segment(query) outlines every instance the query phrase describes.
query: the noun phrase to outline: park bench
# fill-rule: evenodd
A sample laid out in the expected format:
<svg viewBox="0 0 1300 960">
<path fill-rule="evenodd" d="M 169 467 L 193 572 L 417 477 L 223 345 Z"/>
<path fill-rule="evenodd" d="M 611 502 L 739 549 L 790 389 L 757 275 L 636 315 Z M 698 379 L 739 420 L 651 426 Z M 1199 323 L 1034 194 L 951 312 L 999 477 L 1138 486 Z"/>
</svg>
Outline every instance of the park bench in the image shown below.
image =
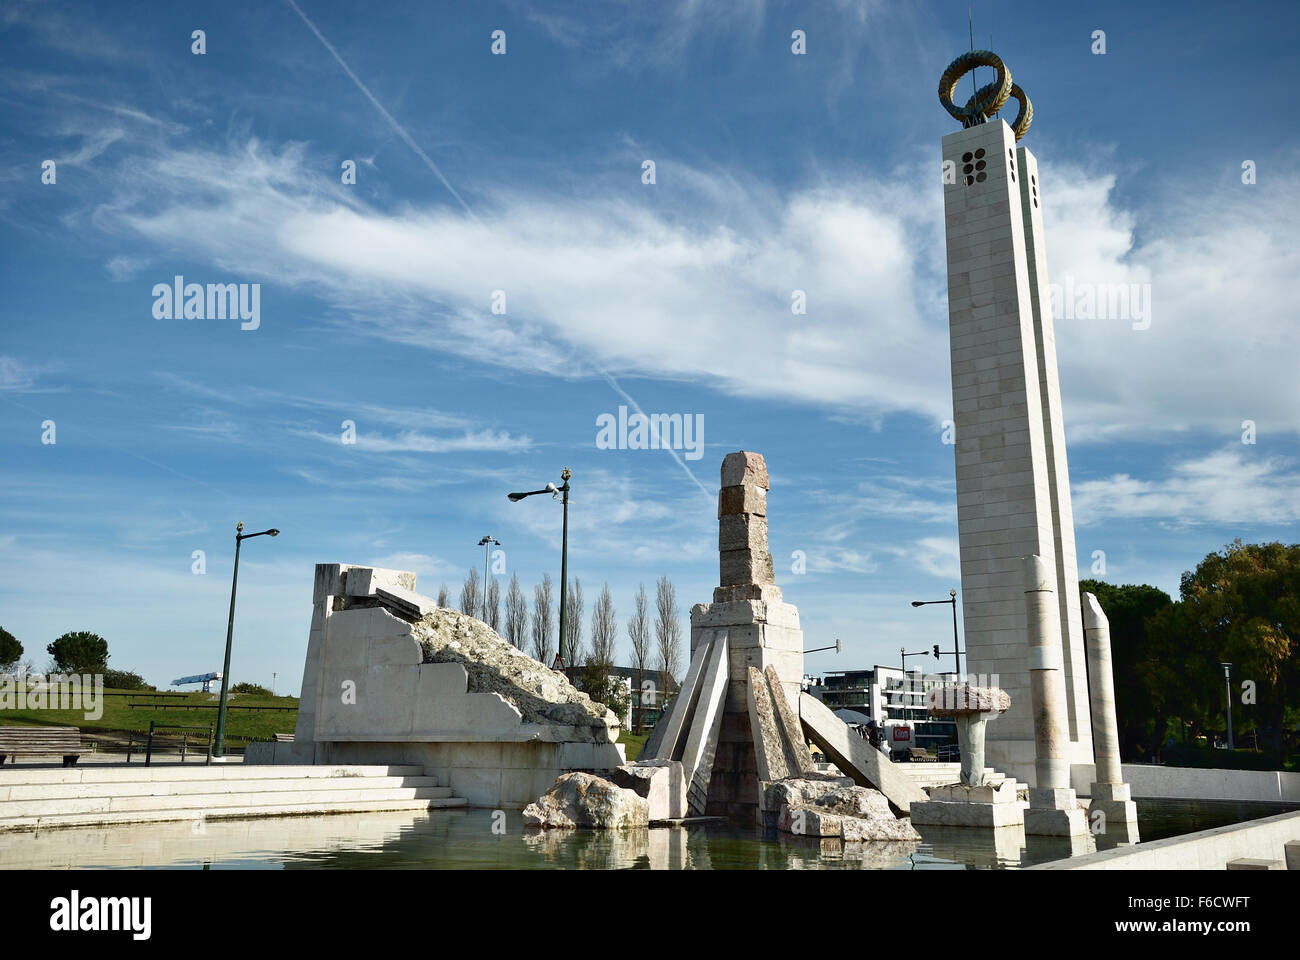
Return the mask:
<svg viewBox="0 0 1300 960">
<path fill-rule="evenodd" d="M 274 733 L 275 742 L 294 742 L 294 734 L 290 733 Z"/>
<path fill-rule="evenodd" d="M 35 727 L 9 726 L 0 728 L 0 766 L 4 763 L 6 757 L 15 758 L 19 755 L 62 755 L 64 767 L 75 766 L 82 751 L 80 729 L 73 727 Z"/>
<path fill-rule="evenodd" d="M 912 747 L 908 749 L 908 757 L 910 762 L 936 762 L 936 757 L 930 754 L 927 749 L 918 747 Z"/>
</svg>

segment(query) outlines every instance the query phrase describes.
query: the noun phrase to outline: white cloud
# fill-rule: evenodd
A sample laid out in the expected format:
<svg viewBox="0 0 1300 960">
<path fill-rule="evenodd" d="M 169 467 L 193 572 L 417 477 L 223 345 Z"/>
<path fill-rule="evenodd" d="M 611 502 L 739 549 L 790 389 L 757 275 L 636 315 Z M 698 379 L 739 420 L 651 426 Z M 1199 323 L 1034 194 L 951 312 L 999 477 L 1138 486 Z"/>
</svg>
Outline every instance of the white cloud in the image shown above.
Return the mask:
<svg viewBox="0 0 1300 960">
<path fill-rule="evenodd" d="M 1152 518 L 1178 526 L 1212 523 L 1234 526 L 1249 523 L 1273 525 L 1292 524 L 1300 520 L 1300 473 L 1291 461 L 1257 452 L 1259 447 L 1242 445 L 1241 449 L 1226 448 L 1199 459 L 1188 459 L 1173 464 L 1168 475 L 1161 479 L 1141 480 L 1122 472 L 1103 479 L 1072 484 L 1072 500 L 1076 525 L 1083 526 L 1111 519 Z"/>
<path fill-rule="evenodd" d="M 15 358 L 7 355 L 0 355 L 0 391 L 22 391 L 30 389 L 35 383 L 35 371 Z"/>
<path fill-rule="evenodd" d="M 1229 184 L 1177 184 L 1178 192 L 1154 197 L 1141 214 L 1120 207 L 1114 198 L 1115 175 L 1083 170 L 1068 163 L 1044 162 L 1041 173 L 1047 249 L 1052 282 L 1095 285 L 1150 284 L 1150 329 L 1134 330 L 1131 319 L 1059 320 L 1055 324 L 1068 438 L 1073 442 L 1204 429 L 1222 434 L 1238 432 L 1241 419 L 1269 420 L 1275 431 L 1293 433 L 1300 427 L 1300 394 L 1295 385 L 1296 357 L 1300 351 L 1293 301 L 1293 278 L 1300 273 L 1300 247 L 1292 241 L 1293 224 L 1300 207 L 1300 190 L 1289 173 L 1265 188 Z"/>
<path fill-rule="evenodd" d="M 103 227 L 134 230 L 171 254 L 202 257 L 229 274 L 313 290 L 346 315 L 346 329 L 509 368 L 567 377 L 631 374 L 708 383 L 731 395 L 785 399 L 860 418 L 905 411 L 941 421 L 950 411 L 942 273 L 939 189 L 917 175 L 880 181 L 864 176 L 781 192 L 726 172 L 678 168 L 674 188 L 649 204 L 639 188 L 593 179 L 583 194 L 488 188 L 476 217 L 450 207 L 377 211 L 313 172 L 299 144 L 272 153 L 254 141 L 227 154 L 194 151 L 163 152 L 124 177 L 126 191 L 95 217 Z M 1042 176 L 1052 280 L 1079 283 L 1151 283 L 1154 306 L 1150 330 L 1133 330 L 1130 320 L 1059 321 L 1056 338 L 1070 439 L 1225 429 L 1248 416 L 1293 432 L 1300 420 L 1293 359 L 1300 349 L 1289 303 L 1291 277 L 1300 271 L 1300 249 L 1289 242 L 1297 188 L 1281 182 L 1275 200 L 1251 207 L 1230 190 L 1206 190 L 1196 204 L 1156 203 L 1140 214 L 1116 204 L 1113 177 L 1045 162 Z M 808 315 L 792 315 L 789 298 L 796 288 L 807 292 Z M 497 289 L 507 292 L 507 314 L 491 314 L 488 298 Z"/>
</svg>

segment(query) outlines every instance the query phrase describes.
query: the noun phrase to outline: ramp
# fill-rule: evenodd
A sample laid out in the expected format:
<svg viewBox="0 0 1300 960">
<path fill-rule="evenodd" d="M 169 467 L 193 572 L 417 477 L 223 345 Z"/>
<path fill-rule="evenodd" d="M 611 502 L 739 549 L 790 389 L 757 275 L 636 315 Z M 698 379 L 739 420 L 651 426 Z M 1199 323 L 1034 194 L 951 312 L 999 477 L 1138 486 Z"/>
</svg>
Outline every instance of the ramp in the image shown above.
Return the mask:
<svg viewBox="0 0 1300 960">
<path fill-rule="evenodd" d="M 911 802 L 927 802 L 929 796 L 910 778 L 895 768 L 883 754 L 854 732 L 820 701 L 805 692 L 799 697 L 800 717 L 805 733 L 842 771 L 859 785 L 873 787 L 882 793 L 899 814 L 909 816 Z"/>
</svg>

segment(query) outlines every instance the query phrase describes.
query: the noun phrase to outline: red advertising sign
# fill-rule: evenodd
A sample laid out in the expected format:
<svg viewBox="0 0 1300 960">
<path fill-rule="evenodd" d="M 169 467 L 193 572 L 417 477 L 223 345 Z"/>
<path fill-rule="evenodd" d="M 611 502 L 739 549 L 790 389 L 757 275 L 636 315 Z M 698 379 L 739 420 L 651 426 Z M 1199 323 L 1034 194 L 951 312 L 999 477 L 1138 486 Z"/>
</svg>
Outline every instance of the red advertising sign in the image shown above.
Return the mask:
<svg viewBox="0 0 1300 960">
<path fill-rule="evenodd" d="M 896 726 L 893 728 L 894 734 L 893 739 L 897 741 L 911 741 L 911 732 L 910 727 L 904 726 Z"/>
</svg>

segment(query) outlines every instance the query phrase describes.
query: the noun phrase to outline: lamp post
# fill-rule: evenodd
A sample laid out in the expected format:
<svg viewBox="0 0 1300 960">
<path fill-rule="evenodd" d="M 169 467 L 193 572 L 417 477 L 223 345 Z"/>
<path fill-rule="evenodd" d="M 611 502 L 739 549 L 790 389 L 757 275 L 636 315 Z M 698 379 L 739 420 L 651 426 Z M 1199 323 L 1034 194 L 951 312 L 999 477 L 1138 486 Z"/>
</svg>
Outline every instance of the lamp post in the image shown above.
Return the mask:
<svg viewBox="0 0 1300 960">
<path fill-rule="evenodd" d="M 828 646 L 802 651 L 806 655 L 812 653 L 834 649 L 838 655 L 842 649 L 841 639 L 837 638 L 834 644 Z"/>
<path fill-rule="evenodd" d="M 483 546 L 485 550 L 485 569 L 483 585 L 483 622 L 488 623 L 488 617 L 487 604 L 488 602 L 488 593 L 487 589 L 488 583 L 490 546 L 495 545 L 500 546 L 499 541 L 495 540 L 491 535 L 487 535 L 480 540 L 478 545 Z"/>
<path fill-rule="evenodd" d="M 961 674 L 961 666 L 956 607 L 957 590 L 951 589 L 949 600 L 933 601 L 912 601 L 910 606 L 917 607 L 932 604 L 951 604 L 952 608 L 954 643 L 953 653 L 955 658 L 956 674 L 959 678 Z"/>
<path fill-rule="evenodd" d="M 1221 665 L 1224 671 L 1226 694 L 1227 741 L 1227 746 L 1230 751 L 1234 750 L 1234 742 L 1231 711 L 1232 691 L 1230 676 L 1230 672 L 1232 664 L 1224 661 Z"/>
<path fill-rule="evenodd" d="M 239 558 L 242 540 L 264 535 L 277 536 L 280 531 L 274 528 L 252 534 L 242 534 L 243 526 L 242 521 L 237 524 L 236 547 L 232 580 L 232 589 L 228 621 L 228 626 L 216 731 L 213 749 L 213 756 L 220 757 L 224 755 L 224 737 L 227 709 L 230 664 L 231 656 Z"/>
<path fill-rule="evenodd" d="M 561 581 L 560 588 L 559 639 L 558 652 L 552 668 L 561 671 L 565 670 L 565 639 L 567 623 L 566 601 L 567 597 L 567 524 L 571 471 L 566 466 L 561 472 L 562 484 L 558 489 L 553 483 L 549 483 L 541 490 L 509 493 L 508 498 L 513 502 L 517 502 L 527 497 L 547 493 L 552 494 L 553 499 L 560 498 L 563 503 Z"/>
</svg>

